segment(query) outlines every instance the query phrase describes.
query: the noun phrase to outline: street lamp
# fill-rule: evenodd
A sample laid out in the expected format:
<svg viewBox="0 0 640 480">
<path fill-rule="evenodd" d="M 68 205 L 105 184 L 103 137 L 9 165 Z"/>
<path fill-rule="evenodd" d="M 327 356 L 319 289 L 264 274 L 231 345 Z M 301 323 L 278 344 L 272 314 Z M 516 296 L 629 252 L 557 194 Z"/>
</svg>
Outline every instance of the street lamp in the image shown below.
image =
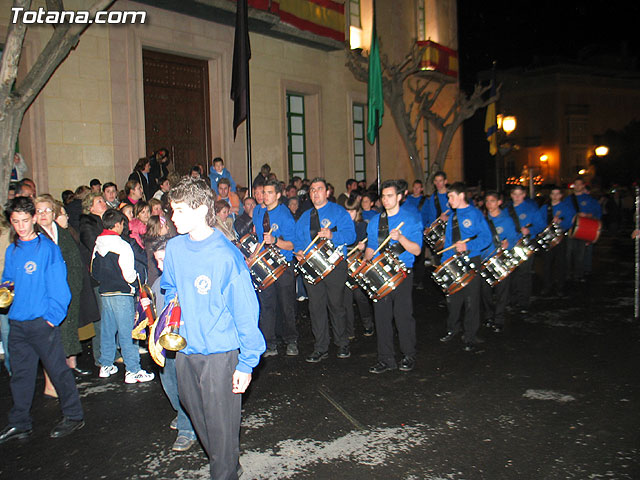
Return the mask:
<svg viewBox="0 0 640 480">
<path fill-rule="evenodd" d="M 604 145 L 601 145 L 595 148 L 595 152 L 596 156 L 601 157 L 608 155 L 609 151 L 609 149 L 608 147 Z"/>
<path fill-rule="evenodd" d="M 513 132 L 516 128 L 517 123 L 516 121 L 516 117 L 514 116 L 506 116 L 502 117 L 502 123 L 501 127 L 504 132 L 508 135 Z"/>
</svg>

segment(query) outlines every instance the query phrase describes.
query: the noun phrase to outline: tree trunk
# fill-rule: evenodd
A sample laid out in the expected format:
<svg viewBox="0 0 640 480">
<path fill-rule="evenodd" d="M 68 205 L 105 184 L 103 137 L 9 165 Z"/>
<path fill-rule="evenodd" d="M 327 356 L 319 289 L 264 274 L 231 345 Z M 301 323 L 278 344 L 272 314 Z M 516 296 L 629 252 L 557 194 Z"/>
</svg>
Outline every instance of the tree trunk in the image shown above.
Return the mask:
<svg viewBox="0 0 640 480">
<path fill-rule="evenodd" d="M 0 119 L 0 179 L 4 179 L 0 183 L 0 198 L 4 204 L 8 196 L 8 190 L 11 172 L 14 163 L 13 160 L 17 140 L 24 113 L 21 109 L 10 108 L 5 109 L 3 118 Z"/>
</svg>

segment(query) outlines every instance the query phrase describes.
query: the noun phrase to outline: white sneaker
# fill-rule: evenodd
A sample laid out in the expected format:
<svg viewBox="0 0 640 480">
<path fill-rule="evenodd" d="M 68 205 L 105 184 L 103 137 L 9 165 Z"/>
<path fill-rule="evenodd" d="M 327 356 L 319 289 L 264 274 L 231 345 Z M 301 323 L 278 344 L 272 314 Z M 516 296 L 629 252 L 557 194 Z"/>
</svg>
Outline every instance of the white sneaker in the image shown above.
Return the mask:
<svg viewBox="0 0 640 480">
<path fill-rule="evenodd" d="M 156 376 L 152 373 L 141 370 L 135 373 L 127 370 L 125 377 L 125 383 L 130 384 L 147 382 L 153 380 Z"/>
<path fill-rule="evenodd" d="M 107 378 L 111 376 L 113 374 L 117 373 L 118 369 L 118 367 L 114 365 L 109 365 L 111 366 L 101 366 L 99 374 L 100 379 L 101 378 Z"/>
</svg>

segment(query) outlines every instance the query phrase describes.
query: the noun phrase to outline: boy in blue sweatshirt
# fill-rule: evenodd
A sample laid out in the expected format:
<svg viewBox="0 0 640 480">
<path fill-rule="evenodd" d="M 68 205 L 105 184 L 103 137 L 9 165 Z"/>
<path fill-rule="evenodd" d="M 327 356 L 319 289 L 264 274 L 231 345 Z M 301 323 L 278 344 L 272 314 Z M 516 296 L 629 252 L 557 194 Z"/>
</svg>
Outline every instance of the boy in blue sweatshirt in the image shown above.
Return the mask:
<svg viewBox="0 0 640 480">
<path fill-rule="evenodd" d="M 211 183 L 211 188 L 215 191 L 216 195 L 219 194 L 218 189 L 218 183 L 220 179 L 225 178 L 229 179 L 230 185 L 230 191 L 236 192 L 236 184 L 231 175 L 229 171 L 225 168 L 223 159 L 219 157 L 213 158 L 213 163 L 210 168 L 209 175 Z"/>
<path fill-rule="evenodd" d="M 211 478 L 234 480 L 238 478 L 239 462 L 239 434 L 241 415 L 241 393 L 245 392 L 251 380 L 251 375 L 265 349 L 265 341 L 258 327 L 259 305 L 244 258 L 238 249 L 220 232 L 213 228 L 215 220 L 213 192 L 203 180 L 184 177 L 169 193 L 173 214 L 172 219 L 180 235 L 170 240 L 166 247 L 161 288 L 165 290 L 165 301 L 169 302 L 177 295 L 181 308 L 180 335 L 185 338 L 188 345 L 175 356 L 179 396 L 210 459 Z"/>
<path fill-rule="evenodd" d="M 63 437 L 84 426 L 83 412 L 73 374 L 67 365 L 58 327 L 66 317 L 71 295 L 67 280 L 66 266 L 58 246 L 44 235 L 40 235 L 36 230 L 35 206 L 32 200 L 26 197 L 18 197 L 10 201 L 6 209 L 6 214 L 11 224 L 14 242 L 7 248 L 2 282 L 13 282 L 15 286 L 15 296 L 9 312 L 10 329 L 8 346 L 11 357 L 12 373 L 10 384 L 14 404 L 9 414 L 9 424 L 0 434 L 0 444 L 12 439 L 26 439 L 32 434 L 32 421 L 30 410 L 33 398 L 39 359 L 42 362 L 58 393 L 64 418 L 50 433 L 51 438 Z"/>
</svg>

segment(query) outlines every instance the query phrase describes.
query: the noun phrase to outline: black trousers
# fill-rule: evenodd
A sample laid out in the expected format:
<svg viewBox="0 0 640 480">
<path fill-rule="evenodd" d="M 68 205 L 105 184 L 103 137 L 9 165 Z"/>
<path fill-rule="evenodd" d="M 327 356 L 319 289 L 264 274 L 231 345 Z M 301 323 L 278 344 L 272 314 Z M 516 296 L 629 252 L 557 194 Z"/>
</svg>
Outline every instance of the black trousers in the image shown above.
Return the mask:
<svg viewBox="0 0 640 480">
<path fill-rule="evenodd" d="M 374 303 L 374 308 L 378 353 L 378 360 L 392 367 L 396 366 L 394 347 L 394 333 L 393 324 L 394 318 L 398 334 L 400 350 L 404 356 L 414 358 L 416 353 L 416 328 L 413 313 L 412 291 L 413 283 L 413 273 L 409 273 L 406 279 L 391 293 Z"/>
<path fill-rule="evenodd" d="M 476 335 L 479 327 L 480 311 L 480 298 L 481 282 L 485 281 L 477 274 L 468 285 L 456 293 L 447 297 L 448 314 L 447 325 L 447 331 L 454 333 L 458 333 L 461 329 L 460 315 L 463 310 L 464 320 L 464 329 L 465 341 L 468 343 L 475 343 Z"/>
<path fill-rule="evenodd" d="M 486 320 L 492 320 L 499 325 L 503 327 L 504 323 L 506 306 L 508 302 L 511 276 L 509 276 L 494 287 L 491 287 L 483 278 L 481 285 L 481 293 L 483 313 L 483 318 Z"/>
<path fill-rule="evenodd" d="M 276 335 L 276 324 L 279 316 L 282 337 L 287 344 L 297 342 L 298 334 L 296 326 L 295 311 L 295 279 L 292 267 L 288 267 L 285 271 L 274 283 L 264 290 L 258 293 L 260 304 L 260 308 L 259 327 L 267 343 L 267 348 L 276 348 L 277 344 Z"/>
<path fill-rule="evenodd" d="M 320 352 L 327 352 L 330 342 L 329 329 L 329 319 L 331 322 L 334 344 L 339 347 L 347 346 L 349 342 L 346 332 L 346 318 L 344 304 L 344 294 L 347 271 L 346 261 L 342 261 L 335 267 L 333 271 L 317 284 L 313 285 L 305 281 L 309 302 L 309 309 L 313 333 L 315 341 L 314 350 Z"/>
<path fill-rule="evenodd" d="M 532 272 L 533 270 L 534 254 L 523 263 L 517 267 L 511 275 L 511 292 L 513 303 L 515 306 L 528 309 L 531 303 L 532 285 Z"/>
<path fill-rule="evenodd" d="M 35 389 L 38 364 L 40 359 L 58 394 L 63 415 L 71 420 L 83 420 L 83 411 L 72 371 L 67 365 L 60 335 L 59 327 L 52 327 L 42 318 L 29 321 L 20 321 L 10 320 L 9 345 L 9 351 L 12 373 L 10 384 L 14 404 L 9 413 L 9 426 L 24 430 L 32 429 L 32 422 L 30 411 Z"/>
<path fill-rule="evenodd" d="M 581 280 L 584 276 L 586 248 L 586 242 L 582 240 L 571 238 L 567 238 L 566 255 L 568 270 L 568 277 L 572 277 L 576 281 Z"/>
<path fill-rule="evenodd" d="M 232 393 L 232 378 L 237 364 L 238 350 L 230 352 L 206 355 L 194 354 L 188 355 L 178 352 L 176 356 L 176 370 L 178 382 L 179 398 L 188 413 L 197 434 L 209 458 L 211 478 L 217 480 L 238 480 L 237 470 L 239 463 L 239 435 L 241 419 L 241 405 L 242 395 Z"/>
<path fill-rule="evenodd" d="M 360 287 L 352 290 L 345 285 L 344 296 L 344 301 L 346 320 L 346 333 L 348 338 L 351 338 L 355 336 L 355 313 L 353 304 L 355 299 L 355 301 L 364 328 L 368 329 L 373 327 L 373 317 L 371 304 L 370 300 Z"/>
<path fill-rule="evenodd" d="M 566 280 L 567 271 L 566 267 L 567 253 L 567 244 L 570 239 L 569 238 L 565 238 L 557 245 L 548 251 L 544 253 L 543 263 L 544 281 L 544 289 L 552 289 L 554 283 L 558 290 L 563 290 Z"/>
</svg>

